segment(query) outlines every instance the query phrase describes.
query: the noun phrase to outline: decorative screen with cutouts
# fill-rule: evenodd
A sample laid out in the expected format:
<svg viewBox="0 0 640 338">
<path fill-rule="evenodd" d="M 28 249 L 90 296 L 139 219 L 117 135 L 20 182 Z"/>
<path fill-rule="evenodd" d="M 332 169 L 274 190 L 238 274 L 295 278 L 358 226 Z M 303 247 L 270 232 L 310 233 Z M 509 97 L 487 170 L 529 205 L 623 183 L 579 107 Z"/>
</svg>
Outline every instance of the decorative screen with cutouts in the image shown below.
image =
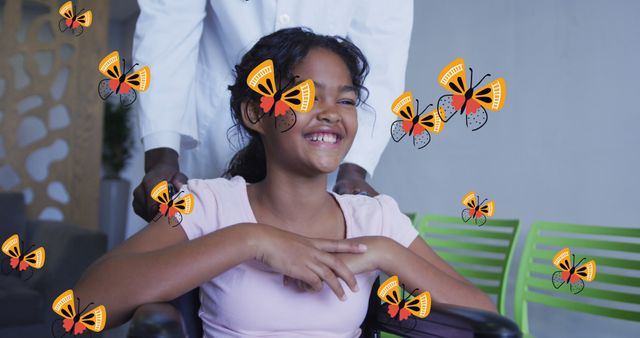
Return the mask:
<svg viewBox="0 0 640 338">
<path fill-rule="evenodd" d="M 0 191 L 20 191 L 24 193 L 28 207 L 29 218 L 61 220 L 89 228 L 97 229 L 103 105 L 97 94 L 97 84 L 100 77 L 97 66 L 101 56 L 105 54 L 108 7 L 108 1 L 80 1 L 80 5 L 90 5 L 93 13 L 93 24 L 77 37 L 71 31 L 61 32 L 59 24 L 62 17 L 58 12 L 61 2 L 53 0 L 22 1 L 18 0 L 0 0 Z"/>
</svg>

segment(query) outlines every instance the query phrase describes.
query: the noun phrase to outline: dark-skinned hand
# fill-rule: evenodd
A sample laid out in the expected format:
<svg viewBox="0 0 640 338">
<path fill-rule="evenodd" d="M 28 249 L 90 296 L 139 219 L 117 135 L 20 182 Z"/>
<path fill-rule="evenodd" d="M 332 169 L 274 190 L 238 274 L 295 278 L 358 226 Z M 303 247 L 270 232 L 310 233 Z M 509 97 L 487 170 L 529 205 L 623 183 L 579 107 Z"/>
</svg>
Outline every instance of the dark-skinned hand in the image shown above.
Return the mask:
<svg viewBox="0 0 640 338">
<path fill-rule="evenodd" d="M 334 192 L 340 194 L 365 194 L 372 197 L 377 196 L 378 192 L 366 182 L 366 170 L 355 164 L 345 163 L 341 165 L 337 175 L 336 182 L 333 189 Z"/>
<path fill-rule="evenodd" d="M 157 148 L 145 152 L 145 175 L 140 183 L 135 189 L 133 193 L 133 200 L 132 205 L 135 213 L 144 219 L 149 223 L 158 213 L 158 203 L 151 198 L 150 193 L 153 188 L 161 181 L 166 180 L 178 191 L 187 181 L 188 177 L 180 172 L 178 161 L 178 153 L 174 150 L 170 148 Z"/>
</svg>

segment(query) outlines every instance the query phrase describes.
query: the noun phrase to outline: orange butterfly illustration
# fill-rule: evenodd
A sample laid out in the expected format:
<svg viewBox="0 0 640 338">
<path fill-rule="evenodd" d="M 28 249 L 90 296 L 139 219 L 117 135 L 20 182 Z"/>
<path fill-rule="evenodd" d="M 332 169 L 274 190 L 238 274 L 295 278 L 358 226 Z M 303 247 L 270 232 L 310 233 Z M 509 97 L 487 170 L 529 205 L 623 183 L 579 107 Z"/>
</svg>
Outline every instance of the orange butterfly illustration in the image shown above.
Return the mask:
<svg viewBox="0 0 640 338">
<path fill-rule="evenodd" d="M 247 116 L 252 123 L 256 123 L 266 115 L 273 115 L 276 119 L 276 127 L 282 132 L 289 130 L 295 125 L 297 119 L 294 110 L 303 113 L 309 112 L 312 108 L 315 100 L 315 87 L 313 81 L 309 79 L 302 82 L 287 90 L 285 89 L 290 86 L 293 81 L 292 79 L 282 90 L 278 90 L 275 79 L 274 70 L 274 65 L 272 59 L 267 59 L 254 68 L 247 78 L 247 85 L 254 91 L 262 96 L 260 105 L 262 112 L 258 115 L 257 119 Z"/>
<path fill-rule="evenodd" d="M 397 276 L 392 276 L 383 283 L 377 290 L 377 294 L 380 299 L 389 304 L 388 309 L 388 313 L 392 319 L 405 320 L 412 315 L 420 318 L 424 318 L 429 315 L 432 303 L 430 293 L 425 291 L 411 300 L 404 299 L 404 287 L 402 291 L 402 299 L 400 296 L 400 289 L 399 280 Z M 409 295 L 411 296 L 419 289 L 416 289 Z"/>
<path fill-rule="evenodd" d="M 178 193 L 178 195 L 170 199 L 170 196 L 174 195 L 170 190 L 170 186 L 167 181 L 161 181 L 151 190 L 151 196 L 155 201 L 159 203 L 159 215 L 153 220 L 156 221 L 162 216 L 169 217 L 169 220 L 177 220 L 176 226 L 181 223 L 183 214 L 189 214 L 193 211 L 194 199 L 193 194 L 190 193 L 183 197 L 178 198 L 182 191 Z"/>
<path fill-rule="evenodd" d="M 129 74 L 137 64 L 137 63 L 130 67 L 126 72 L 122 72 L 126 67 L 126 60 L 122 58 L 122 68 L 120 68 L 120 57 L 118 51 L 113 51 L 101 61 L 98 68 L 101 73 L 110 78 L 101 80 L 99 84 L 98 90 L 100 97 L 104 100 L 108 99 L 114 93 L 120 95 L 120 102 L 124 107 L 129 106 L 134 103 L 137 97 L 136 91 L 144 92 L 149 88 L 150 80 L 150 70 L 148 66 L 145 66 L 140 69 Z"/>
<path fill-rule="evenodd" d="M 59 8 L 59 14 L 64 17 L 59 21 L 59 30 L 64 33 L 66 30 L 70 30 L 77 36 L 81 35 L 84 31 L 84 27 L 90 27 L 92 23 L 92 14 L 91 10 L 87 10 L 83 9 L 78 12 L 75 8 L 75 6 L 72 1 L 68 1 Z"/>
<path fill-rule="evenodd" d="M 40 247 L 32 251 L 30 251 L 33 245 L 25 251 L 20 250 L 24 248 L 24 243 L 20 241 L 18 234 L 14 234 L 5 241 L 2 246 L 2 252 L 6 254 L 9 258 L 9 263 L 11 268 L 20 272 L 27 270 L 30 266 L 31 275 L 24 280 L 28 280 L 33 274 L 33 269 L 40 269 L 44 266 L 45 260 L 45 248 Z"/>
<path fill-rule="evenodd" d="M 569 248 L 564 248 L 555 255 L 552 262 L 557 267 L 562 270 L 553 273 L 552 278 L 552 284 L 558 290 L 563 284 L 568 283 L 573 294 L 579 294 L 584 288 L 584 281 L 590 282 L 594 280 L 596 275 L 596 263 L 593 259 L 583 265 L 580 264 L 586 259 L 584 258 L 579 262 L 575 264 L 575 255 L 570 252 Z"/>
<path fill-rule="evenodd" d="M 494 215 L 495 211 L 495 203 L 493 200 L 486 203 L 487 199 L 485 199 L 481 202 L 479 201 L 479 197 L 476 196 L 475 192 L 471 191 L 463 197 L 462 202 L 467 208 L 463 209 L 461 217 L 465 223 L 473 218 L 475 224 L 481 226 L 486 223 L 486 218 Z"/>
<path fill-rule="evenodd" d="M 485 75 L 473 86 L 473 69 L 469 68 L 471 76 L 470 82 L 467 87 L 464 59 L 458 58 L 445 67 L 440 73 L 438 77 L 438 84 L 454 94 L 447 94 L 440 97 L 437 103 L 437 111 L 440 112 L 442 107 L 444 114 L 439 117 L 447 123 L 457 113 L 461 114 L 466 113 L 466 125 L 474 131 L 479 129 L 485 125 L 488 119 L 487 109 L 494 111 L 502 109 L 506 96 L 506 84 L 503 78 L 495 79 L 485 86 L 477 90 L 476 89 L 480 84 L 489 74 Z M 444 119 L 446 114 L 449 119 Z"/>
<path fill-rule="evenodd" d="M 422 114 L 432 105 L 428 105 L 423 111 L 418 114 L 413 105 L 413 97 L 411 92 L 405 92 L 396 99 L 392 105 L 392 112 L 402 119 L 392 123 L 391 128 L 391 134 L 392 138 L 395 142 L 399 142 L 406 135 L 413 136 L 413 143 L 416 148 L 421 149 L 428 145 L 431 139 L 430 131 L 436 134 L 441 132 L 444 126 L 444 122 L 440 118 L 440 114 L 437 114 L 435 109 L 426 114 Z M 419 110 L 419 100 L 416 99 L 417 105 Z"/>
<path fill-rule="evenodd" d="M 69 333 L 76 335 L 81 335 L 88 329 L 94 332 L 100 332 L 105 328 L 107 316 L 105 305 L 100 305 L 85 313 L 86 309 L 95 303 L 90 303 L 81 311 L 79 311 L 80 303 L 79 297 L 78 299 L 77 309 L 74 300 L 73 290 L 70 289 L 64 292 L 55 299 L 52 305 L 52 310 L 63 318 L 54 320 L 51 328 L 53 337 L 61 337 Z M 64 332 L 60 332 L 60 326 L 54 324 L 61 319 Z"/>
</svg>

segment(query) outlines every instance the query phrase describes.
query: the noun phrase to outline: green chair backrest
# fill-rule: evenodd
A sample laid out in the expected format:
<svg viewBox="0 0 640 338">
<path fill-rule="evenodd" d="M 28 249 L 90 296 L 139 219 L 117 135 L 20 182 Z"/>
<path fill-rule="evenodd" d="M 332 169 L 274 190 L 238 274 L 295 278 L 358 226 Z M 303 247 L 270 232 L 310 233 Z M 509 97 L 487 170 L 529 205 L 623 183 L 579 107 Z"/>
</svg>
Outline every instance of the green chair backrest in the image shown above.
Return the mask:
<svg viewBox="0 0 640 338">
<path fill-rule="evenodd" d="M 640 269 L 640 260 L 636 259 L 614 258 L 640 254 L 640 229 L 636 228 L 607 227 L 545 222 L 535 222 L 530 228 L 523 251 L 516 282 L 514 311 L 516 320 L 524 334 L 529 336 L 528 317 L 528 303 L 536 303 L 551 307 L 615 318 L 640 322 L 640 311 L 626 310 L 603 301 L 613 301 L 631 304 L 640 304 L 640 288 L 635 293 L 610 290 L 622 286 L 640 287 L 640 277 L 629 276 L 630 272 L 637 274 Z M 569 248 L 577 261 L 586 258 L 583 264 L 593 259 L 596 263 L 596 272 L 594 281 L 585 283 L 583 291 L 575 295 L 570 292 L 569 286 L 565 285 L 556 290 L 552 283 L 552 274 L 559 269 L 551 263 L 556 253 L 563 248 Z"/>
<path fill-rule="evenodd" d="M 479 288 L 488 294 L 497 296 L 498 311 L 505 316 L 505 302 L 508 274 L 514 250 L 514 242 L 517 237 L 519 220 L 488 219 L 484 226 L 478 226 L 472 223 L 465 223 L 461 217 L 430 215 L 424 215 L 417 225 L 418 230 L 423 238 L 438 255 L 454 267 L 454 269 L 466 278 L 472 281 Z"/>
</svg>

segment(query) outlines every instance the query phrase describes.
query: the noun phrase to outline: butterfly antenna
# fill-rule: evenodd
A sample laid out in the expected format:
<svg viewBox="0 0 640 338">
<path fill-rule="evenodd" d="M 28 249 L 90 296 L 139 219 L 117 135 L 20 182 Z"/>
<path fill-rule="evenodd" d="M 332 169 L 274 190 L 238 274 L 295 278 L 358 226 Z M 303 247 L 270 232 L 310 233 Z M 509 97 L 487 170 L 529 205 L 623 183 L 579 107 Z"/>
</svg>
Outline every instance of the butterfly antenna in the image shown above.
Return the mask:
<svg viewBox="0 0 640 338">
<path fill-rule="evenodd" d="M 96 303 L 92 302 L 90 302 L 90 303 L 86 305 L 84 309 L 80 312 L 78 313 L 84 313 L 88 307 Z M 79 299 L 78 297 L 78 301 L 79 303 Z"/>
<path fill-rule="evenodd" d="M 579 266 L 585 259 L 584 257 L 580 262 L 579 262 L 574 266 Z"/>
<path fill-rule="evenodd" d="M 291 79 L 289 81 L 283 88 L 282 90 L 284 91 L 286 89 L 298 78 L 300 77 L 296 75 L 293 75 L 295 76 Z"/>
<path fill-rule="evenodd" d="M 478 204 L 479 206 L 484 204 L 487 200 L 487 198 L 485 198 L 482 202 Z"/>
<path fill-rule="evenodd" d="M 416 112 L 412 112 L 415 114 L 418 110 L 419 112 L 419 99 L 416 98 L 416 100 L 417 106 L 416 104 L 417 107 Z"/>
<path fill-rule="evenodd" d="M 428 106 L 424 108 L 420 113 L 421 116 L 427 109 L 428 109 L 432 106 L 434 105 L 432 104 L 428 104 L 430 105 L 426 105 Z"/>
<path fill-rule="evenodd" d="M 133 64 L 125 74 L 127 74 L 136 66 L 140 64 L 136 63 L 134 64 Z"/>
<path fill-rule="evenodd" d="M 180 191 L 171 199 L 173 200 L 177 199 L 184 191 Z"/>
<path fill-rule="evenodd" d="M 418 291 L 420 289 L 418 288 L 414 289 L 411 293 L 410 296 L 414 296 L 414 293 Z"/>
<path fill-rule="evenodd" d="M 491 76 L 491 74 L 487 73 L 489 74 L 485 74 L 472 89 L 474 89 L 479 85 L 480 85 L 485 78 L 489 76 Z"/>
</svg>

